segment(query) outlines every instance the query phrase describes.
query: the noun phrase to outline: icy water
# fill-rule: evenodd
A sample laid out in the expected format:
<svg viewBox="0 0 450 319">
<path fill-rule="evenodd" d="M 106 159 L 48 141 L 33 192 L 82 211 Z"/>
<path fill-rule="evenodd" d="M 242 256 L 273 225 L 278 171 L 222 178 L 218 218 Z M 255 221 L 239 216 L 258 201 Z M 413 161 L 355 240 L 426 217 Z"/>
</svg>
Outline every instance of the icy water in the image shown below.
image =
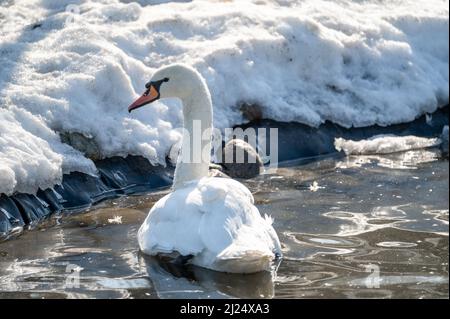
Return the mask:
<svg viewBox="0 0 450 319">
<path fill-rule="evenodd" d="M 218 273 L 195 267 L 181 267 L 141 255 L 138 251 L 136 233 L 150 208 L 167 190 L 139 196 L 125 197 L 103 203 L 86 212 L 75 215 L 55 217 L 14 239 L 0 243 L 0 298 L 16 297 L 35 298 L 229 298 L 448 298 L 448 266 L 449 252 L 448 223 L 449 201 L 449 165 L 447 160 L 439 159 L 439 151 L 423 150 L 383 156 L 363 156 L 315 159 L 309 162 L 291 162 L 273 174 L 269 174 L 244 182 L 253 191 L 260 212 L 272 215 L 284 249 L 284 257 L 275 277 L 268 273 L 249 275 L 234 275 Z"/>
</svg>

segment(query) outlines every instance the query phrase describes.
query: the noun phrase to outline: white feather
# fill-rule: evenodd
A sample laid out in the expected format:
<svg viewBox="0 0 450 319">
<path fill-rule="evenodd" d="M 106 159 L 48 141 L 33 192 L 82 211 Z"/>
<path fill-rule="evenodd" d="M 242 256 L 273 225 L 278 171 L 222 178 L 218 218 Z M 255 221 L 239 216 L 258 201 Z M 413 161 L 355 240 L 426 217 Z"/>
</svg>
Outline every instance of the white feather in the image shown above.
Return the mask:
<svg viewBox="0 0 450 319">
<path fill-rule="evenodd" d="M 281 254 L 280 244 L 271 224 L 272 220 L 266 215 L 264 219 L 251 201 L 252 197 L 247 188 L 236 181 L 230 179 L 210 177 L 205 177 L 197 183 L 175 191 L 167 195 L 155 204 L 140 229 L 138 235 L 138 239 L 141 250 L 147 254 L 154 255 L 176 251 L 183 255 L 193 255 L 192 263 L 209 269 L 230 272 L 248 273 L 269 270 L 276 253 Z M 214 196 L 218 191 L 221 196 Z M 240 185 L 237 192 L 236 185 Z"/>
</svg>

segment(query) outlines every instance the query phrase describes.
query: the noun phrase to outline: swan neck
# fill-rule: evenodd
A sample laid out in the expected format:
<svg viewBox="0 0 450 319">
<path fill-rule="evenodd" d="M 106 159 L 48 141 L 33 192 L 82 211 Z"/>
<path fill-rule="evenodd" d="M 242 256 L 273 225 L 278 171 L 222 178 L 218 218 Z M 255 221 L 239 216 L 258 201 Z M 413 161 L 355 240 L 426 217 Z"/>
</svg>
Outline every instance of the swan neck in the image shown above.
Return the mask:
<svg viewBox="0 0 450 319">
<path fill-rule="evenodd" d="M 209 92 L 205 83 L 200 90 L 196 90 L 196 95 L 192 94 L 186 98 L 182 99 L 183 107 L 183 119 L 184 125 L 182 145 L 180 154 L 178 158 L 175 172 L 173 189 L 183 188 L 189 182 L 208 176 L 209 169 L 209 165 L 211 158 L 211 140 L 212 118 L 212 105 Z"/>
</svg>

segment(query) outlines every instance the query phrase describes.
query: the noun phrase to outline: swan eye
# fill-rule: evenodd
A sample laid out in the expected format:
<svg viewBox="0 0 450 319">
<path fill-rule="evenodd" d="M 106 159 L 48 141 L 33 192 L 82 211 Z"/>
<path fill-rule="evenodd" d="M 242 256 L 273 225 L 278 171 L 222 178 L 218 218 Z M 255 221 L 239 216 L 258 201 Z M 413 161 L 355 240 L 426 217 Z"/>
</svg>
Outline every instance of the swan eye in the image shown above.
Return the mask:
<svg viewBox="0 0 450 319">
<path fill-rule="evenodd" d="M 161 80 L 153 81 L 149 81 L 151 82 L 146 83 L 145 87 L 148 89 L 149 88 L 152 86 L 156 88 L 159 92 L 159 89 L 162 83 L 164 82 L 168 82 L 169 80 L 170 79 L 166 77 Z"/>
</svg>

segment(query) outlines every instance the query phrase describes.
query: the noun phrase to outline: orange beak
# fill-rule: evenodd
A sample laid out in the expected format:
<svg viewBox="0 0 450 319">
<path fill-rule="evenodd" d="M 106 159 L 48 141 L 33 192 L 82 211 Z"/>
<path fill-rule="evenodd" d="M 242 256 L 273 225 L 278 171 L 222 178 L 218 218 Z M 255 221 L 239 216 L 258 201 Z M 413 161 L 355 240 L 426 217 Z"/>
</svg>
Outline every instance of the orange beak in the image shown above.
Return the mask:
<svg viewBox="0 0 450 319">
<path fill-rule="evenodd" d="M 141 107 L 154 101 L 160 98 L 160 94 L 156 88 L 152 85 L 149 85 L 151 86 L 144 92 L 144 94 L 135 101 L 128 107 L 128 111 L 131 112 L 131 111 Z"/>
</svg>

